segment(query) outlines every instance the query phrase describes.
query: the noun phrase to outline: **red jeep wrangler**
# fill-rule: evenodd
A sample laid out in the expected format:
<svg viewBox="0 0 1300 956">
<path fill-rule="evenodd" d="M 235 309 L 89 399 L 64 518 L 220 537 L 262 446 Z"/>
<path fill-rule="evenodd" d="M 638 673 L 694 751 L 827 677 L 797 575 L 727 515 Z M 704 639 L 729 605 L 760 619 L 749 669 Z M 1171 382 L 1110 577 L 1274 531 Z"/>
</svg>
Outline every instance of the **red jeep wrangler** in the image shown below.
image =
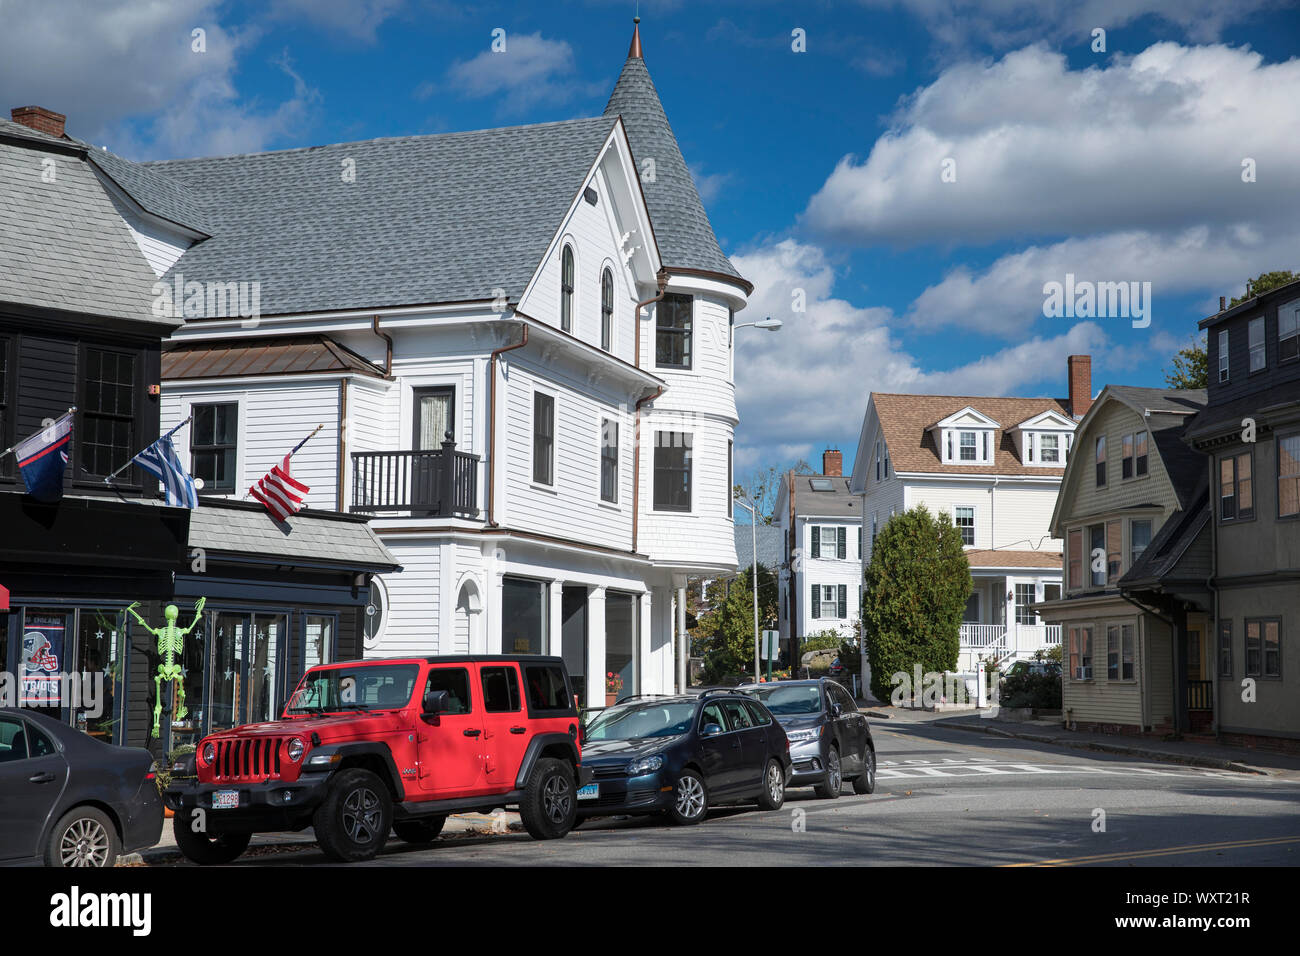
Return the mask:
<svg viewBox="0 0 1300 956">
<path fill-rule="evenodd" d="M 194 753 L 178 761 L 163 799 L 173 811 L 177 845 L 188 858 L 203 865 L 230 862 L 245 850 L 254 832 L 313 829 L 322 851 L 337 861 L 372 859 L 386 843 L 390 829 L 406 842 L 427 843 L 437 838 L 449 812 L 482 812 L 517 805 L 525 828 L 536 839 L 562 838 L 575 824 L 577 790 L 591 775 L 581 765 L 577 711 L 563 661 L 558 657 L 463 656 L 355 661 L 311 668 L 303 677 L 279 721 L 242 726 L 206 737 Z"/>
</svg>

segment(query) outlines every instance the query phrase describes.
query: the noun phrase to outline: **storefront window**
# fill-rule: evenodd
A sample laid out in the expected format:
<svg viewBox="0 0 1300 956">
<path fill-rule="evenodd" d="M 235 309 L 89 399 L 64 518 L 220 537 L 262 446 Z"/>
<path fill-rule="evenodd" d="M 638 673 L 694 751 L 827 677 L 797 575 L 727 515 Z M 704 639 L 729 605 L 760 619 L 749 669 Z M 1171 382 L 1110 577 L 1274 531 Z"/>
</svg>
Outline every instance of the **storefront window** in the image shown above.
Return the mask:
<svg viewBox="0 0 1300 956">
<path fill-rule="evenodd" d="M 215 614 L 213 640 L 213 653 L 210 677 L 210 720 L 208 732 L 230 728 L 242 722 L 243 702 L 243 672 L 246 655 L 245 647 L 249 624 L 247 615 L 225 612 Z"/>
<path fill-rule="evenodd" d="M 183 719 L 176 719 L 176 710 L 172 711 L 172 735 L 170 745 L 172 749 L 184 745 L 197 744 L 205 732 L 207 710 L 204 695 L 204 678 L 209 647 L 207 631 L 213 615 L 205 613 L 184 640 L 180 661 L 182 669 L 181 683 L 187 714 Z M 186 626 L 194 620 L 193 605 L 178 603 L 180 611 L 178 623 Z"/>
<path fill-rule="evenodd" d="M 522 578 L 504 577 L 503 581 L 502 602 L 502 654 L 544 654 L 548 652 L 548 620 L 547 595 L 549 587 L 545 582 Z"/>
<path fill-rule="evenodd" d="M 254 620 L 253 643 L 249 656 L 249 710 L 245 719 L 249 722 L 257 722 L 273 720 L 279 716 L 277 687 L 278 655 L 285 632 L 285 615 L 255 615 Z"/>
<path fill-rule="evenodd" d="M 305 623 L 304 670 L 323 664 L 331 662 L 334 639 L 334 627 L 335 621 L 332 616 L 306 615 Z"/>
<path fill-rule="evenodd" d="M 19 662 L 20 702 L 22 707 L 31 709 L 56 719 L 64 719 L 63 709 L 67 703 L 63 700 L 60 676 L 69 670 L 68 659 L 71 650 L 73 612 L 61 609 L 28 608 L 24 610 Z"/>
<path fill-rule="evenodd" d="M 606 694 L 614 695 L 616 699 L 638 693 L 636 595 L 609 591 L 606 597 Z"/>
<path fill-rule="evenodd" d="M 75 671 L 79 676 L 81 684 L 80 700 L 72 700 L 75 725 L 90 735 L 107 742 L 120 740 L 120 714 L 119 710 L 125 654 L 122 639 L 125 628 L 125 613 L 119 609 L 82 609 L 78 615 L 78 622 Z"/>
</svg>

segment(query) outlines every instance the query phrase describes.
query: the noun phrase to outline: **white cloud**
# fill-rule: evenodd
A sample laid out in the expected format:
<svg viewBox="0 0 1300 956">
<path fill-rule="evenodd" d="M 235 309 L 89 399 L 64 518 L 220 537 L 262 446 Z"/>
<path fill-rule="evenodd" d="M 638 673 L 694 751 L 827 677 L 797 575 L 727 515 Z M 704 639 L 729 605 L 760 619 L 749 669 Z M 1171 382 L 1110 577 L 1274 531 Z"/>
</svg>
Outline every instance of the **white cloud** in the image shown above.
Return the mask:
<svg viewBox="0 0 1300 956">
<path fill-rule="evenodd" d="M 591 90 L 572 77 L 576 71 L 573 49 L 567 41 L 546 39 L 539 32 L 531 34 L 506 33 L 504 51 L 494 52 L 490 47 L 491 37 L 485 37 L 485 49 L 471 59 L 454 63 L 446 73 L 446 87 L 471 98 L 502 97 L 502 111 L 517 112 L 539 103 L 559 103 Z M 420 93 L 432 92 L 436 87 L 425 85 Z"/>
<path fill-rule="evenodd" d="M 1222 46 L 1190 47 L 1161 42 L 1133 57 L 1112 56 L 1105 66 L 1072 71 L 1063 55 L 1038 47 L 1023 48 L 991 63 L 963 63 L 947 69 L 931 84 L 906 97 L 865 161 L 846 155 L 809 204 L 801 221 L 815 233 L 854 243 L 980 242 L 1029 236 L 1085 235 L 1134 228 L 1166 233 L 1201 224 L 1221 225 L 1249 221 L 1263 228 L 1294 221 L 1300 174 L 1293 152 L 1300 137 L 1300 59 L 1268 65 L 1252 50 Z M 1242 182 L 1242 162 L 1248 158 L 1255 162 L 1257 182 Z M 943 162 L 955 160 L 956 182 L 942 182 Z"/>
<path fill-rule="evenodd" d="M 367 42 L 373 42 L 376 38 L 376 32 L 383 23 L 397 15 L 405 4 L 405 0 L 274 0 L 270 9 L 270 16 L 277 19 L 317 23 L 329 30 L 354 37 Z"/>
<path fill-rule="evenodd" d="M 1108 43 L 1122 42 L 1118 29 L 1150 15 L 1181 30 L 1187 38 L 1197 42 L 1217 41 L 1226 25 L 1243 21 L 1259 11 L 1283 5 L 1283 0 L 1238 0 L 1230 5 L 1218 0 L 863 0 L 865 5 L 878 8 L 904 8 L 922 21 L 936 42 L 946 48 L 963 48 L 978 42 L 1003 49 L 1045 39 L 1055 41 L 1090 39 L 1092 29 L 1099 27 L 1115 32 Z"/>
<path fill-rule="evenodd" d="M 1245 278 L 1273 268 L 1291 268 L 1300 263 L 1300 224 L 1266 237 L 1247 227 L 1215 230 L 1201 225 L 1167 236 L 1147 231 L 1120 232 L 1027 248 L 1002 256 L 984 270 L 957 268 L 918 295 L 907 311 L 907 320 L 920 329 L 931 330 L 954 327 L 1005 337 L 1020 337 L 1043 317 L 1044 283 L 1063 282 L 1070 273 L 1080 282 L 1151 282 L 1151 320 L 1158 325 L 1170 300 L 1199 290 L 1225 295 L 1239 290 Z M 1098 320 L 1114 329 L 1133 328 L 1126 318 L 1110 318 Z"/>
<path fill-rule="evenodd" d="M 1066 355 L 1090 352 L 1098 369 L 1113 346 L 1103 326 L 1092 321 L 1062 327 L 1057 335 L 1039 336 L 950 369 L 926 372 L 891 333 L 902 321 L 888 308 L 858 306 L 832 294 L 837 272 L 823 251 L 815 246 L 786 239 L 731 258 L 739 270 L 756 285 L 741 321 L 749 323 L 769 315 L 783 320 L 784 328 L 775 334 L 747 328 L 737 332 L 736 379 L 741 422 L 737 461 L 742 468 L 788 462 L 800 457 L 810 460 L 828 444 L 838 445 L 851 457 L 869 392 L 998 395 L 1065 393 Z M 791 311 L 796 290 L 803 290 L 807 308 L 802 314 Z"/>
<path fill-rule="evenodd" d="M 260 36 L 257 28 L 234 30 L 221 25 L 218 0 L 172 0 L 166 3 L 134 3 L 129 0 L 66 0 L 57 16 L 35 16 L 18 0 L 0 0 L 0 89 L 5 89 L 9 106 L 37 104 L 67 115 L 68 133 L 137 159 L 259 150 L 304 122 L 317 98 L 282 56 L 279 62 L 294 90 L 281 102 L 268 105 L 242 102 L 233 82 L 238 57 Z M 192 51 L 192 30 L 203 29 L 205 51 Z"/>
</svg>

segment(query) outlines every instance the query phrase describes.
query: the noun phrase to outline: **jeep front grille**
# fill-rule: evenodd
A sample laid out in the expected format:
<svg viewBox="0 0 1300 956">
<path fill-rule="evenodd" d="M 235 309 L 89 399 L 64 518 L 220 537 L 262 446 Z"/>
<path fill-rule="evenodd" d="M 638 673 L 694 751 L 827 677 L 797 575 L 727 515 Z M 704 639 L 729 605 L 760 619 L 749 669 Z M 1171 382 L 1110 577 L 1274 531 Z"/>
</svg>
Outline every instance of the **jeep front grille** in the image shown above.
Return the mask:
<svg viewBox="0 0 1300 956">
<path fill-rule="evenodd" d="M 216 758 L 212 766 L 213 778 L 219 781 L 279 779 L 281 771 L 281 747 L 284 737 L 255 737 L 215 741 Z"/>
</svg>

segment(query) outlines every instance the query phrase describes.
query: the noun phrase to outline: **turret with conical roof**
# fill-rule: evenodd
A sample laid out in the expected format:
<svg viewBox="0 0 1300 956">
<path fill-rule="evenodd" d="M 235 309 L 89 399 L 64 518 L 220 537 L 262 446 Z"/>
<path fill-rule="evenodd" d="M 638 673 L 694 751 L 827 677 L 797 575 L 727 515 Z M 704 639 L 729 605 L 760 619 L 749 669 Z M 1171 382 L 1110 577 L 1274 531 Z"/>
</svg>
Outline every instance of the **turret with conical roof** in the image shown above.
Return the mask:
<svg viewBox="0 0 1300 956">
<path fill-rule="evenodd" d="M 748 286 L 720 248 L 643 58 L 637 17 L 627 59 L 604 112 L 606 116 L 621 115 L 637 166 L 663 264 L 667 269 L 698 270 L 732 278 Z"/>
</svg>

